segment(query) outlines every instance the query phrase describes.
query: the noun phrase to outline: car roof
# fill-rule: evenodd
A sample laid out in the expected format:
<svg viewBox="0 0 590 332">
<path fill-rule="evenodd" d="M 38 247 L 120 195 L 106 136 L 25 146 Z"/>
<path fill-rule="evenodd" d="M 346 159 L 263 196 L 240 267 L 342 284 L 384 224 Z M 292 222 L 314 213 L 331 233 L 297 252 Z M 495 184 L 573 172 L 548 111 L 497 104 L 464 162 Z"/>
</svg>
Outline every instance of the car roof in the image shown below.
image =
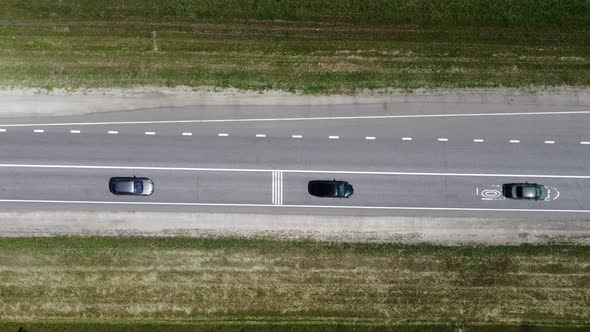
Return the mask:
<svg viewBox="0 0 590 332">
<path fill-rule="evenodd" d="M 127 178 L 129 179 L 124 179 L 116 181 L 114 186 L 116 191 L 119 192 L 134 192 L 134 179 L 132 178 Z"/>
<path fill-rule="evenodd" d="M 522 191 L 522 196 L 528 198 L 532 198 L 536 197 L 536 191 L 537 187 L 528 185 L 529 186 L 523 186 Z"/>
</svg>

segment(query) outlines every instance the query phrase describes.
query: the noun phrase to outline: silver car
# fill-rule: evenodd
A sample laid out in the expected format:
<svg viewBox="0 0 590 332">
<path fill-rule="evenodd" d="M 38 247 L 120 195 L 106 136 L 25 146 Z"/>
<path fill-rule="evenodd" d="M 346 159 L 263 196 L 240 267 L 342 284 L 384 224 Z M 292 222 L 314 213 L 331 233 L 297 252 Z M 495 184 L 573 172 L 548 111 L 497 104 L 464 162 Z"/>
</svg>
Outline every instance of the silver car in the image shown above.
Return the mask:
<svg viewBox="0 0 590 332">
<path fill-rule="evenodd" d="M 110 179 L 109 184 L 109 188 L 110 192 L 116 195 L 127 195 L 144 196 L 148 196 L 152 194 L 154 190 L 154 185 L 153 181 L 148 178 L 142 177 L 139 178 L 134 176 L 132 177 L 114 177 Z"/>
</svg>

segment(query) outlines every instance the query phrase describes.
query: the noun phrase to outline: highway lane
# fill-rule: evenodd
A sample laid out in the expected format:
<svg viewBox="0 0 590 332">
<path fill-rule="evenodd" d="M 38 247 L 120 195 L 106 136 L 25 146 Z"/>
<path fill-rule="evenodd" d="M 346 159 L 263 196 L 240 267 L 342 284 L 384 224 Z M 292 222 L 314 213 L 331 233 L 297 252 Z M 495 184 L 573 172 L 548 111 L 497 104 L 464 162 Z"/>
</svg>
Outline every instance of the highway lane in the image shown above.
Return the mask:
<svg viewBox="0 0 590 332">
<path fill-rule="evenodd" d="M 332 206 L 486 209 L 535 209 L 582 210 L 590 208 L 587 199 L 586 179 L 537 179 L 542 183 L 565 189 L 565 194 L 553 202 L 519 202 L 477 198 L 476 191 L 510 180 L 533 181 L 533 177 L 500 178 L 496 179 L 419 176 L 340 175 L 329 171 L 376 171 L 587 176 L 590 163 L 590 144 L 580 144 L 590 140 L 590 114 L 579 108 L 554 109 L 527 105 L 485 105 L 481 107 L 459 104 L 449 106 L 404 104 L 405 109 L 394 108 L 390 105 L 368 105 L 363 114 L 363 105 L 322 107 L 264 108 L 223 107 L 200 109 L 183 108 L 169 115 L 156 110 L 95 114 L 86 116 L 43 119 L 9 119 L 0 123 L 0 154 L 4 164 L 107 165 L 262 169 L 324 170 L 323 176 L 342 178 L 353 182 L 358 190 L 353 199 L 330 201 Z M 255 211 L 274 212 L 270 187 L 271 174 L 246 174 L 190 175 L 150 170 L 138 172 L 141 176 L 159 177 L 157 194 L 150 198 L 153 202 L 215 204 L 256 204 Z M 88 177 L 95 187 L 114 174 L 113 170 L 60 170 L 58 175 L 51 173 L 38 175 L 36 168 L 17 170 L 23 179 L 32 174 L 31 181 L 21 186 L 3 174 L 3 199 L 66 200 L 109 202 L 115 200 L 125 202 L 129 199 L 114 197 L 104 190 L 99 193 L 85 187 L 80 179 Z M 307 206 L 327 203 L 311 197 L 303 189 L 308 179 L 304 175 L 285 172 L 283 204 L 290 213 L 308 213 Z M 55 194 L 68 174 L 72 174 L 74 196 Z M 165 209 L 201 210 L 210 206 L 187 205 Z M 101 209 L 135 209 L 105 204 Z M 185 121 L 180 123 L 162 123 L 153 121 Z M 402 212 L 392 210 L 379 213 L 398 214 Z M 335 213 L 366 213 L 346 210 Z M 0 204 L 13 206 L 20 204 L 5 202 Z M 234 207 L 211 208 L 217 211 Z M 553 112 L 545 114 L 531 114 L 531 112 Z M 102 124 L 88 123 L 93 121 L 107 122 Z M 70 123 L 55 126 L 50 123 Z M 473 211 L 478 215 L 486 211 Z"/>
<path fill-rule="evenodd" d="M 589 116 L 575 116 L 522 119 L 509 118 L 502 121 L 478 118 L 445 120 L 415 119 L 402 121 L 394 120 L 325 121 L 254 124 L 248 123 L 232 124 L 203 124 L 181 127 L 176 125 L 144 126 L 93 126 L 88 128 L 70 127 L 56 127 L 44 128 L 42 133 L 35 133 L 33 128 L 7 128 L 6 132 L 0 133 L 0 151 L 4 163 L 100 164 L 165 165 L 197 167 L 277 168 L 315 168 L 365 170 L 397 170 L 483 172 L 525 172 L 565 174 L 577 174 L 586 172 L 590 163 L 590 146 L 579 143 L 590 139 L 586 128 L 590 128 Z M 81 130 L 71 134 L 70 130 Z M 114 130 L 118 134 L 107 134 Z M 218 136 L 221 132 L 229 136 Z M 291 136 L 301 135 L 300 139 Z"/>
<path fill-rule="evenodd" d="M 296 171 L 246 170 L 167 170 L 76 168 L 1 167 L 0 172 L 0 206 L 21 208 L 40 207 L 47 204 L 60 205 L 66 209 L 78 209 L 80 204 L 102 210 L 120 209 L 143 210 L 150 208 L 180 208 L 184 211 L 224 211 L 228 208 L 240 208 L 242 212 L 279 212 L 279 208 L 296 209 L 295 213 L 314 213 L 315 209 L 347 208 L 348 213 L 357 213 L 364 209 L 378 209 L 382 215 L 405 210 L 451 212 L 463 213 L 470 210 L 495 217 L 500 213 L 533 214 L 538 210 L 546 210 L 550 213 L 573 213 L 577 211 L 589 213 L 590 198 L 585 194 L 590 178 L 523 178 L 507 176 L 408 175 L 342 174 L 326 172 L 316 173 L 300 173 Z M 155 193 L 149 197 L 115 196 L 108 191 L 108 181 L 111 176 L 149 176 L 155 183 Z M 501 198 L 499 191 L 502 183 L 525 181 L 537 181 L 550 187 L 550 195 L 546 201 L 517 201 Z M 334 199 L 313 197 L 307 193 L 307 183 L 312 179 L 345 179 L 354 185 L 355 193 L 350 199 Z"/>
</svg>

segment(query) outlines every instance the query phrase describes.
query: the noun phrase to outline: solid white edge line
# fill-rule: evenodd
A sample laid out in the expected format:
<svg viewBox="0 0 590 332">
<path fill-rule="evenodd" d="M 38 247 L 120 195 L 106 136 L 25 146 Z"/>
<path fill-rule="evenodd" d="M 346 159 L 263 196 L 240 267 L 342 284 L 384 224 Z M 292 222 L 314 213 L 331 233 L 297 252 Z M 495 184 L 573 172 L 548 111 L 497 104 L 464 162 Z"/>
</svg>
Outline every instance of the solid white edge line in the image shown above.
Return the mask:
<svg viewBox="0 0 590 332">
<path fill-rule="evenodd" d="M 32 132 L 37 133 L 43 133 L 46 131 L 42 129 L 36 129 Z"/>
<path fill-rule="evenodd" d="M 283 172 L 279 172 L 280 182 L 280 192 L 279 190 L 280 195 L 280 199 L 279 204 L 282 205 L 283 205 Z"/>
<path fill-rule="evenodd" d="M 106 133 L 111 134 L 118 134 L 118 131 L 109 131 Z"/>
<path fill-rule="evenodd" d="M 192 133 L 190 132 L 184 132 L 183 131 L 182 136 L 192 136 Z"/>
<path fill-rule="evenodd" d="M 70 130 L 70 133 L 79 133 L 82 131 L 78 130 Z"/>
<path fill-rule="evenodd" d="M 327 138 L 332 139 L 339 139 L 339 136 L 330 136 Z"/>
<path fill-rule="evenodd" d="M 229 136 L 228 133 L 218 133 L 218 136 L 221 137 L 225 137 Z"/>
<path fill-rule="evenodd" d="M 510 212 L 532 212 L 545 213 L 549 212 L 560 213 L 590 213 L 590 210 L 554 209 L 526 209 L 518 208 L 514 209 L 504 208 L 471 208 L 449 207 L 418 207 L 396 206 L 350 206 L 343 205 L 339 206 L 323 205 L 279 205 L 268 204 L 216 203 L 176 202 L 151 202 L 129 201 L 89 201 L 45 200 L 4 199 L 0 199 L 0 203 L 37 203 L 60 204 L 87 204 L 106 205 L 110 204 L 115 205 L 134 205 L 189 206 L 209 206 L 213 207 L 218 206 L 241 207 L 272 207 L 295 208 L 310 208 L 333 209 L 359 209 L 382 210 L 419 210 L 442 211 L 487 211 Z"/>
<path fill-rule="evenodd" d="M 256 134 L 256 137 L 259 138 L 265 138 L 266 136 L 266 134 Z"/>
<path fill-rule="evenodd" d="M 368 140 L 374 140 L 377 138 L 373 136 L 366 136 L 365 139 Z"/>
<path fill-rule="evenodd" d="M 412 141 L 412 137 L 402 137 L 402 140 L 405 141 Z"/>
<path fill-rule="evenodd" d="M 292 138 L 298 138 L 299 139 L 304 137 L 301 135 L 291 135 Z"/>
<path fill-rule="evenodd" d="M 274 206 L 276 200 L 275 197 L 275 172 L 273 171 L 271 175 L 271 201 Z"/>
<path fill-rule="evenodd" d="M 163 124 L 186 123 L 209 123 L 232 122 L 255 122 L 278 121 L 294 121 L 341 120 L 384 119 L 417 118 L 441 118 L 464 117 L 508 116 L 546 115 L 561 115 L 590 114 L 590 111 L 552 111 L 548 112 L 506 112 L 484 113 L 463 113 L 441 114 L 419 114 L 397 115 L 354 116 L 319 117 L 297 118 L 256 118 L 234 119 L 184 120 L 165 120 L 143 121 L 121 121 L 83 122 L 58 123 L 16 124 L 0 124 L 3 127 L 21 127 L 44 126 L 79 126 L 104 125 Z"/>
<path fill-rule="evenodd" d="M 510 140 L 509 143 L 516 144 L 520 143 L 520 140 Z"/>
<path fill-rule="evenodd" d="M 549 140 L 544 141 L 545 144 L 555 144 L 555 141 Z"/>
<path fill-rule="evenodd" d="M 378 171 L 331 170 L 312 170 L 290 169 L 243 169 L 221 168 L 202 168 L 180 167 L 135 166 L 101 165 L 71 165 L 15 164 L 0 164 L 1 168 L 51 168 L 74 169 L 106 169 L 129 170 L 177 171 L 191 171 L 196 172 L 201 171 L 205 172 L 209 171 L 214 172 L 243 172 L 260 173 L 278 171 L 288 173 L 313 174 L 345 174 L 368 175 L 389 175 L 412 176 L 438 176 L 461 177 L 518 177 L 541 178 L 590 179 L 590 175 L 561 175 L 539 174 L 516 174 L 494 173 L 447 173 L 425 172 Z"/>
<path fill-rule="evenodd" d="M 484 140 L 482 139 L 473 139 L 473 142 L 480 143 L 484 142 Z"/>
<path fill-rule="evenodd" d="M 438 138 L 437 140 L 440 142 L 447 142 L 448 140 L 448 138 Z"/>
<path fill-rule="evenodd" d="M 154 135 L 157 133 L 153 132 L 149 131 L 150 132 L 145 132 L 145 135 Z"/>
</svg>

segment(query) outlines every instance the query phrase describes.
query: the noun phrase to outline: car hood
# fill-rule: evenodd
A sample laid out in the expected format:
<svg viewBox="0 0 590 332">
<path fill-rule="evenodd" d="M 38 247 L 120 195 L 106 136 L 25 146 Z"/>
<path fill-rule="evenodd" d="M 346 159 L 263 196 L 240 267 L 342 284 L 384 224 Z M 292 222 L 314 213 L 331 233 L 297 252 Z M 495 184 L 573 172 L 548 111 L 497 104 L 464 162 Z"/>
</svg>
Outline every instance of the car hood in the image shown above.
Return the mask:
<svg viewBox="0 0 590 332">
<path fill-rule="evenodd" d="M 354 191 L 353 186 L 351 185 L 347 185 L 346 188 L 345 197 L 349 197 L 353 195 Z"/>
<path fill-rule="evenodd" d="M 153 182 L 148 180 L 144 180 L 143 183 L 143 188 L 142 195 L 148 195 L 152 194 L 154 190 L 154 186 Z"/>
<path fill-rule="evenodd" d="M 541 192 L 541 193 L 538 199 L 543 200 L 547 198 L 548 194 L 548 188 L 546 186 L 542 185 L 540 186 Z"/>
</svg>

